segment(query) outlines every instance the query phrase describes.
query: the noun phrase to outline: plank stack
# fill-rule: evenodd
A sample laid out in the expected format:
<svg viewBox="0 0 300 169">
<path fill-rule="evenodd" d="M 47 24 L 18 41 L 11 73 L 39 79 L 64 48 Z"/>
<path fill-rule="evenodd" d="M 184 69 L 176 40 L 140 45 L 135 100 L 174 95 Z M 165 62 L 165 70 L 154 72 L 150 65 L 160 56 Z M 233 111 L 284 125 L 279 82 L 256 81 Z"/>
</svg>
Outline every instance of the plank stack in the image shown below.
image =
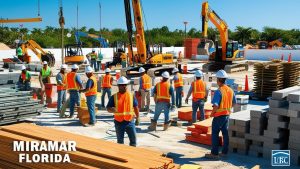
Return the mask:
<svg viewBox="0 0 300 169">
<path fill-rule="evenodd" d="M 22 121 L 26 118 L 30 117 L 35 116 L 41 113 L 43 109 L 43 106 L 39 104 L 39 100 L 33 100 L 31 95 L 29 91 L 18 91 L 14 89 L 3 88 L 1 89 L 0 90 L 0 125 L 2 125 L 17 122 Z"/>
<path fill-rule="evenodd" d="M 192 107 L 182 107 L 178 109 L 178 119 L 185 121 L 192 121 Z M 206 104 L 204 107 L 205 115 L 205 119 L 211 118 L 210 117 L 210 116 L 212 109 L 212 105 L 210 104 Z M 200 112 L 198 108 L 197 115 L 197 120 L 200 120 Z"/>
<path fill-rule="evenodd" d="M 284 88 L 286 88 L 298 85 L 299 84 L 300 70 L 300 63 L 296 62 L 292 62 L 288 63 L 289 62 L 286 62 L 282 63 L 282 64 L 284 68 Z"/>
<path fill-rule="evenodd" d="M 0 168 L 41 168 L 45 169 L 68 168 L 77 168 L 81 169 L 88 168 L 102 168 L 107 169 L 114 168 L 125 169 L 134 168 L 138 169 L 143 168 L 159 168 L 163 169 L 176 168 L 180 168 L 170 159 L 162 156 L 162 153 L 142 148 L 133 147 L 102 140 L 74 134 L 46 127 L 38 126 L 30 124 L 21 123 L 16 125 L 5 126 L 0 128 Z M 25 152 L 13 151 L 12 142 L 16 140 L 21 141 L 47 141 L 56 141 L 60 142 L 65 141 L 76 141 L 76 151 L 60 151 L 56 152 L 26 151 Z M 25 153 L 40 154 L 42 153 L 69 154 L 71 163 L 19 163 L 19 153 Z"/>
</svg>

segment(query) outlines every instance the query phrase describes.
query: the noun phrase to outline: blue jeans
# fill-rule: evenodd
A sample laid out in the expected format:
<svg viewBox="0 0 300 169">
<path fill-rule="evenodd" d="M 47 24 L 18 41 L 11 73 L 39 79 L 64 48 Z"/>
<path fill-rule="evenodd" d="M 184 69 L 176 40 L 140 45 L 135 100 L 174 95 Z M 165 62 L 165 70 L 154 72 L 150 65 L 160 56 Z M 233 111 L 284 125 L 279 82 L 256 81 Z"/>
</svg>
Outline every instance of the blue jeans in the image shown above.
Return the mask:
<svg viewBox="0 0 300 169">
<path fill-rule="evenodd" d="M 97 63 L 95 59 L 91 59 L 91 66 L 95 71 L 97 68 Z"/>
<path fill-rule="evenodd" d="M 30 91 L 31 89 L 31 83 L 30 82 L 26 82 L 24 83 L 18 82 L 17 85 L 20 91 Z"/>
<path fill-rule="evenodd" d="M 176 89 L 175 87 L 176 95 L 176 99 L 175 97 L 176 103 L 176 107 L 179 108 L 182 106 L 182 95 L 183 87 L 177 87 Z"/>
<path fill-rule="evenodd" d="M 86 97 L 87 101 L 87 105 L 90 117 L 90 124 L 94 124 L 96 123 L 95 110 L 95 102 L 97 97 L 96 96 L 98 95 L 91 95 L 93 96 L 88 96 Z"/>
<path fill-rule="evenodd" d="M 157 102 L 155 106 L 155 110 L 154 119 L 153 118 L 154 122 L 157 122 L 158 119 L 162 111 L 163 111 L 165 116 L 165 121 L 164 119 L 165 124 L 169 123 L 169 115 L 170 103 L 164 102 Z"/>
<path fill-rule="evenodd" d="M 80 106 L 80 95 L 78 91 L 76 90 L 70 90 L 70 116 L 73 116 L 74 114 L 74 109 L 76 103 L 78 105 L 76 106 Z"/>
<path fill-rule="evenodd" d="M 197 120 L 197 111 L 199 107 L 200 113 L 200 119 L 201 121 L 205 119 L 205 115 L 204 108 L 205 101 L 203 100 L 198 99 L 196 102 L 192 102 L 192 111 L 193 109 L 192 116 L 192 121 L 194 124 Z"/>
<path fill-rule="evenodd" d="M 223 154 L 227 154 L 228 152 L 229 140 L 228 131 L 229 117 L 228 115 L 224 115 L 222 116 L 214 117 L 212 123 L 212 146 L 211 153 L 215 155 L 218 155 L 219 153 L 219 132 L 222 131 L 223 139 L 223 147 L 222 152 Z"/>
<path fill-rule="evenodd" d="M 124 136 L 125 132 L 126 132 L 129 138 L 130 144 L 130 146 L 136 146 L 136 130 L 134 120 L 130 121 L 125 121 L 119 122 L 115 120 L 114 119 L 116 134 L 117 138 L 117 142 L 120 144 L 124 144 Z"/>
<path fill-rule="evenodd" d="M 102 88 L 102 90 L 101 103 L 102 107 L 105 107 L 105 98 L 106 92 L 108 96 L 108 100 L 111 96 L 111 88 Z"/>
<path fill-rule="evenodd" d="M 60 112 L 62 104 L 66 102 L 66 90 L 59 90 L 61 91 L 57 91 L 58 95 L 57 102 L 57 112 Z"/>
</svg>

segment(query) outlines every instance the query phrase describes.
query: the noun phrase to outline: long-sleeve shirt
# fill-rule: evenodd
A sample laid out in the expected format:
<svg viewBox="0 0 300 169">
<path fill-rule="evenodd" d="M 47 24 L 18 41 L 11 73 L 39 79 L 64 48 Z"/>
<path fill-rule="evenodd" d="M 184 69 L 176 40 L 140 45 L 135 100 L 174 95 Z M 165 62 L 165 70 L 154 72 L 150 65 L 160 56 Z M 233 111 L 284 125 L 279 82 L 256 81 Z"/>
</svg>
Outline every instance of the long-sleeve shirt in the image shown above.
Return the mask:
<svg viewBox="0 0 300 169">
<path fill-rule="evenodd" d="M 171 97 L 172 105 L 175 105 L 175 100 L 174 89 L 170 84 L 169 93 Z M 157 94 L 156 86 L 155 85 L 153 92 L 155 94 Z"/>
</svg>

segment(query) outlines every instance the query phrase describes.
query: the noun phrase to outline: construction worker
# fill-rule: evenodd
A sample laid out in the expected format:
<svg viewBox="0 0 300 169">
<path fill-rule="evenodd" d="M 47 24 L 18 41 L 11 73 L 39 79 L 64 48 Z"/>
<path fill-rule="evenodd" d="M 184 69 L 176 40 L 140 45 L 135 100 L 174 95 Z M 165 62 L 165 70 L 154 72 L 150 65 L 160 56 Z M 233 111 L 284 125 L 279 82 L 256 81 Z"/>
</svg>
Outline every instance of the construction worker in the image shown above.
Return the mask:
<svg viewBox="0 0 300 169">
<path fill-rule="evenodd" d="M 39 80 L 41 87 L 42 91 L 41 92 L 41 104 L 44 104 L 44 100 L 45 88 L 45 84 L 49 84 L 50 82 L 50 78 L 52 74 L 52 72 L 49 66 L 48 65 L 47 61 L 44 61 L 43 63 L 43 67 L 41 71 L 39 76 Z"/>
<path fill-rule="evenodd" d="M 107 107 L 108 112 L 113 113 L 114 113 L 114 119 L 115 127 L 117 138 L 117 142 L 120 144 L 124 144 L 124 138 L 125 130 L 130 140 L 130 146 L 136 146 L 136 132 L 135 125 L 139 125 L 140 120 L 139 119 L 139 115 L 138 104 L 137 100 L 134 96 L 134 95 L 127 91 L 127 86 L 129 82 L 128 79 L 122 76 L 118 79 L 117 83 L 119 91 L 119 92 L 110 97 Z M 134 124 L 134 116 L 136 120 Z"/>
<path fill-rule="evenodd" d="M 176 93 L 175 97 L 176 103 L 176 107 L 180 108 L 182 105 L 183 88 L 183 79 L 181 74 L 180 74 L 178 69 L 176 68 L 174 68 L 172 72 L 174 75 L 173 82 L 174 80 L 174 86 Z"/>
<path fill-rule="evenodd" d="M 236 99 L 233 90 L 225 84 L 225 82 L 228 77 L 227 73 L 223 70 L 219 70 L 216 74 L 217 79 L 217 83 L 219 87 L 219 89 L 215 91 L 215 92 L 214 96 L 212 100 L 213 108 L 211 115 L 211 117 L 214 117 L 212 123 L 212 146 L 211 153 L 207 154 L 205 154 L 205 157 L 215 159 L 219 157 L 219 132 L 222 131 L 223 139 L 223 147 L 222 151 L 221 156 L 226 156 L 228 152 L 229 140 L 228 132 L 229 116 L 230 115 L 232 106 L 236 103 Z"/>
<path fill-rule="evenodd" d="M 83 88 L 82 82 L 79 75 L 78 76 L 77 72 L 79 68 L 75 63 L 71 68 L 71 72 L 67 73 L 67 78 L 66 76 L 67 84 L 67 89 L 70 95 L 70 113 L 69 118 L 73 118 L 74 116 L 74 112 L 75 104 L 77 104 L 77 106 L 80 106 L 80 99 L 79 90 Z"/>
<path fill-rule="evenodd" d="M 85 70 L 86 76 L 89 78 L 86 85 L 86 88 L 82 90 L 79 91 L 81 92 L 85 92 L 86 99 L 87 101 L 87 105 L 90 117 L 90 122 L 84 126 L 86 126 L 86 127 L 90 126 L 94 126 L 96 122 L 95 111 L 95 103 L 97 96 L 97 80 L 95 76 L 93 75 L 93 71 L 92 67 L 88 66 L 87 66 Z"/>
<path fill-rule="evenodd" d="M 60 72 L 56 75 L 57 87 L 57 91 L 58 95 L 57 100 L 57 111 L 59 114 L 61 110 L 61 106 L 66 102 L 66 85 L 67 87 L 66 80 L 66 72 L 67 66 L 68 65 L 65 64 L 61 65 L 61 67 Z"/>
<path fill-rule="evenodd" d="M 163 131 L 167 130 L 170 124 L 169 118 L 169 114 L 170 108 L 171 107 L 172 112 L 175 108 L 175 104 L 174 99 L 175 101 L 174 94 L 174 90 L 170 83 L 168 81 L 170 77 L 170 74 L 166 71 L 162 73 L 162 78 L 163 78 L 161 82 L 157 83 L 155 87 L 154 88 L 154 100 L 156 104 L 155 106 L 155 110 L 154 119 L 151 119 L 151 125 L 147 128 L 151 131 L 152 131 L 156 130 L 157 122 L 158 119 L 162 111 L 164 112 L 165 117 Z M 172 106 L 170 106 L 170 101 L 170 96 L 172 99 Z"/>
<path fill-rule="evenodd" d="M 26 70 L 26 66 L 24 65 L 23 64 L 21 68 L 22 70 L 22 71 L 19 77 L 18 87 L 20 91 L 30 91 L 31 89 L 31 85 L 30 80 L 31 82 L 31 76 L 29 72 L 29 71 Z"/>
<path fill-rule="evenodd" d="M 98 52 L 97 65 L 97 71 L 101 70 L 100 69 L 101 63 L 103 59 L 103 54 L 101 52 L 101 48 L 99 54 Z"/>
<path fill-rule="evenodd" d="M 208 88 L 205 82 L 202 80 L 201 79 L 203 76 L 203 72 L 199 70 L 198 69 L 195 73 L 196 80 L 191 84 L 189 91 L 185 100 L 185 103 L 188 104 L 188 100 L 191 94 L 192 94 L 192 111 L 193 109 L 192 116 L 192 123 L 195 123 L 197 119 L 197 111 L 199 107 L 200 113 L 200 119 L 201 121 L 205 119 L 204 105 L 207 99 L 208 93 Z"/>
<path fill-rule="evenodd" d="M 139 92 L 141 96 L 141 111 L 149 111 L 150 101 L 150 90 L 152 86 L 151 83 L 151 78 L 150 76 L 146 74 L 145 70 L 142 66 L 139 70 L 140 76 L 140 83 Z M 147 100 L 146 104 L 146 108 L 145 105 L 145 100 Z"/>
<path fill-rule="evenodd" d="M 127 55 L 123 52 L 122 51 L 118 53 L 120 53 L 121 62 L 122 68 L 125 68 L 127 63 Z"/>
<path fill-rule="evenodd" d="M 105 108 L 105 97 L 106 93 L 108 96 L 108 100 L 111 96 L 111 90 L 113 79 L 113 78 L 110 74 L 111 70 L 108 68 L 105 69 L 105 74 L 102 79 L 101 87 L 102 89 L 101 104 L 102 108 Z"/>
<path fill-rule="evenodd" d="M 23 54 L 23 52 L 21 47 L 20 45 L 17 49 L 17 56 L 19 60 L 24 61 Z"/>
<path fill-rule="evenodd" d="M 97 64 L 96 60 L 98 56 L 97 57 L 97 53 L 96 53 L 94 48 L 93 48 L 91 53 L 89 53 L 86 55 L 90 57 L 90 66 L 95 69 L 97 68 Z"/>
</svg>

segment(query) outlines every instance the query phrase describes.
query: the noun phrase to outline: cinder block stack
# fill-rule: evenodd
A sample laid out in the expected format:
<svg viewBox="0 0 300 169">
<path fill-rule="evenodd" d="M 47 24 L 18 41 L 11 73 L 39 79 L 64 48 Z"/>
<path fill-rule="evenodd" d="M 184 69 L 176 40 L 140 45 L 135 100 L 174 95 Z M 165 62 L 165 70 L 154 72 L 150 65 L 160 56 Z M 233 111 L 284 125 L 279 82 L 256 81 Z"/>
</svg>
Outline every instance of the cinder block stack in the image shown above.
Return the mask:
<svg viewBox="0 0 300 169">
<path fill-rule="evenodd" d="M 267 126 L 267 119 L 266 114 L 267 116 L 267 110 L 251 110 L 250 115 L 250 133 L 247 133 L 245 136 L 246 139 L 250 141 L 249 150 L 248 154 L 254 156 L 258 157 L 262 157 L 263 153 L 263 133 Z"/>
<path fill-rule="evenodd" d="M 237 112 L 230 115 L 229 126 L 229 145 L 230 151 L 235 153 L 244 154 L 244 155 L 248 154 L 249 147 L 250 143 L 245 137 L 246 134 L 249 133 L 250 119 L 250 110 L 245 110 L 243 111 Z"/>
<path fill-rule="evenodd" d="M 284 68 L 284 79 L 283 84 L 284 82 L 284 88 L 290 87 L 293 86 L 298 85 L 299 83 L 298 79 L 300 75 L 300 63 L 296 62 L 292 62 L 288 63 L 289 62 L 286 62 L 282 63 L 282 64 Z"/>
<path fill-rule="evenodd" d="M 279 63 L 274 63 L 270 62 L 272 63 L 255 63 L 254 66 L 254 77 L 253 82 L 254 80 L 254 86 L 253 90 L 255 94 L 256 97 L 264 99 L 272 95 L 272 92 L 278 90 L 283 89 L 284 71 L 283 65 Z"/>
<path fill-rule="evenodd" d="M 287 98 L 287 99 L 289 102 L 288 116 L 290 117 L 289 130 L 290 131 L 288 147 L 289 147 L 291 154 L 291 161 L 296 164 L 300 165 L 300 121 L 300 91 L 298 91 L 296 92 L 290 93 Z"/>
</svg>

